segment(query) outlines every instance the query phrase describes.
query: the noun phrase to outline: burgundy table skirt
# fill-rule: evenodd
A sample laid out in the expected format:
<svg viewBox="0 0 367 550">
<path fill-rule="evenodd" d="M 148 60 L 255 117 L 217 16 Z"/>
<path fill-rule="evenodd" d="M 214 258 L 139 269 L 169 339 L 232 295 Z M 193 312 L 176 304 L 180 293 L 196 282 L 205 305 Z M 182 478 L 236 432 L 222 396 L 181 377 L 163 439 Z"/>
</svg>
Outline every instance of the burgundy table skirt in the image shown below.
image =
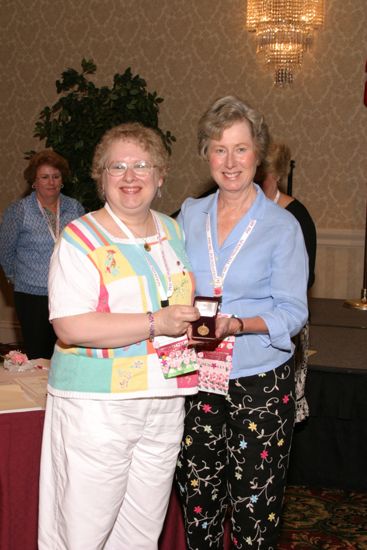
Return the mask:
<svg viewBox="0 0 367 550">
<path fill-rule="evenodd" d="M 0 414 L 0 550 L 37 550 L 38 495 L 39 470 L 44 410 L 18 413 Z"/>
<path fill-rule="evenodd" d="M 42 432 L 44 417 L 44 411 L 32 411 L 19 413 L 0 414 L 0 550 L 37 550 L 38 500 L 38 491 Z M 164 527 L 159 543 L 159 550 L 186 550 L 184 531 L 181 509 L 174 490 L 172 493 Z M 226 534 L 225 550 L 230 548 L 228 532 Z"/>
</svg>

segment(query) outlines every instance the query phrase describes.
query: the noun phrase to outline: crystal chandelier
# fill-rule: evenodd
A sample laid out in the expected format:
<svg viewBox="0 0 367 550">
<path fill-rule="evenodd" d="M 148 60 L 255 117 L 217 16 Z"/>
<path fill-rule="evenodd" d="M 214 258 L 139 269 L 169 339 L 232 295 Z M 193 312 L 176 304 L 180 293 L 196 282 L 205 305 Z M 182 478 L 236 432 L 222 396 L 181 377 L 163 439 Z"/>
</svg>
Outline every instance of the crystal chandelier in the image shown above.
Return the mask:
<svg viewBox="0 0 367 550">
<path fill-rule="evenodd" d="M 280 86 L 293 83 L 294 71 L 302 65 L 304 52 L 310 48 L 313 38 L 313 31 L 321 27 L 324 21 L 324 0 L 247 0 L 246 28 L 250 32 L 254 32 L 256 36 L 256 51 L 268 67 L 274 71 L 274 84 Z"/>
</svg>

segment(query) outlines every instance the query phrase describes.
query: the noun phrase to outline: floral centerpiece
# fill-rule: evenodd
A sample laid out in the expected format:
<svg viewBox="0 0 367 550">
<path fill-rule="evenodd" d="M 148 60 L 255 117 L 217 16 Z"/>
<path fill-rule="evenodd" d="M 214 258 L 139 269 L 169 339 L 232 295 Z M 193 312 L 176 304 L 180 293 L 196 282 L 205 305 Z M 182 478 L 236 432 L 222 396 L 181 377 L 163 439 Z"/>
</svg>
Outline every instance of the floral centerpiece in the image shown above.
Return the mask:
<svg viewBox="0 0 367 550">
<path fill-rule="evenodd" d="M 13 350 L 9 352 L 4 356 L 4 368 L 12 372 L 21 372 L 32 369 L 34 366 L 31 360 L 28 359 L 27 355 L 19 350 Z"/>
</svg>

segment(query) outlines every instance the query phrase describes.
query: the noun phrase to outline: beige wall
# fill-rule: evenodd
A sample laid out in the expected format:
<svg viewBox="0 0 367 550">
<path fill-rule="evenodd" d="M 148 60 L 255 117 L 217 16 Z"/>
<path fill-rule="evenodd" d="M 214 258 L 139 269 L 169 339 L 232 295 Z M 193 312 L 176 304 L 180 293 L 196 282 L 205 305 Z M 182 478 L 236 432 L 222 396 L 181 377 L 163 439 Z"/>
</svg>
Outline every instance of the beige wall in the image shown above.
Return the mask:
<svg viewBox="0 0 367 550">
<path fill-rule="evenodd" d="M 271 75 L 259 65 L 255 55 L 254 38 L 243 29 L 246 0 L 60 0 L 56 2 L 49 0 L 0 0 L 0 36 L 2 81 L 0 90 L 1 144 L 0 166 L 1 174 L 0 212 L 25 189 L 21 174 L 25 166 L 23 152 L 32 148 L 41 149 L 42 143 L 32 138 L 35 121 L 41 108 L 56 101 L 55 82 L 66 67 L 79 68 L 82 57 L 93 58 L 97 65 L 96 83 L 110 85 L 114 72 L 122 72 L 129 66 L 147 81 L 149 90 L 155 90 L 164 98 L 160 115 L 160 126 L 177 137 L 172 158 L 172 168 L 164 190 L 161 209 L 169 213 L 177 209 L 186 196 L 200 194 L 206 187 L 208 179 L 206 166 L 196 156 L 196 128 L 198 117 L 214 98 L 229 93 L 238 94 L 263 112 L 275 138 L 284 140 L 290 145 L 296 162 L 294 177 L 294 193 L 309 209 L 320 232 L 317 280 L 313 295 L 336 297 L 354 297 L 362 285 L 367 166 L 367 109 L 363 104 L 364 70 L 367 48 L 367 5 L 365 0 L 326 0 L 326 20 L 324 29 L 318 32 L 312 50 L 306 55 L 303 67 L 292 88 L 274 89 Z M 11 306 L 5 306 L 4 290 L 0 299 L 0 322 L 7 323 L 12 313 Z M 333 274 L 331 287 L 329 283 L 330 268 Z M 348 239 L 339 239 L 345 230 Z"/>
</svg>

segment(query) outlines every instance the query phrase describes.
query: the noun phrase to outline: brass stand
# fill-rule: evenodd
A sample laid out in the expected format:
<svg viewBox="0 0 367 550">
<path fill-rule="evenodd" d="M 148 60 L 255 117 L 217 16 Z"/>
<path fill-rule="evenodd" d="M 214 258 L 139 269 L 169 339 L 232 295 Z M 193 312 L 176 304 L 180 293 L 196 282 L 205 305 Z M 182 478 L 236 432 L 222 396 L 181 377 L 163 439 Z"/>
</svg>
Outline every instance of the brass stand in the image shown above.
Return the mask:
<svg viewBox="0 0 367 550">
<path fill-rule="evenodd" d="M 345 307 L 367 311 L 367 288 L 363 288 L 361 292 L 361 299 L 359 300 L 348 300 L 344 302 L 343 306 Z"/>
<path fill-rule="evenodd" d="M 363 287 L 361 293 L 361 300 L 349 300 L 343 303 L 344 307 L 345 307 L 367 311 L 367 202 L 366 204 L 366 213 L 365 236 L 364 260 Z"/>
</svg>

